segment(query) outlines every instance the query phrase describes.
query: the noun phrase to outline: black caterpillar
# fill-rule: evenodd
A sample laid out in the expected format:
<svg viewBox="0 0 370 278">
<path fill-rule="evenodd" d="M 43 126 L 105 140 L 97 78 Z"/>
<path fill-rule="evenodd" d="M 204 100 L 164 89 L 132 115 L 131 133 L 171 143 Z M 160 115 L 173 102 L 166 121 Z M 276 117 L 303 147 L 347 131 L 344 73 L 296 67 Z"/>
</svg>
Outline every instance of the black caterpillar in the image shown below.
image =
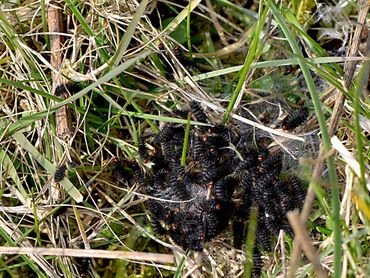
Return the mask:
<svg viewBox="0 0 370 278">
<path fill-rule="evenodd" d="M 63 164 L 59 166 L 56 170 L 54 176 L 54 180 L 56 183 L 62 181 L 65 175 L 65 173 L 67 169 L 67 168 L 66 164 Z"/>
<path fill-rule="evenodd" d="M 79 85 L 75 83 L 64 83 L 60 85 L 59 85 L 55 88 L 54 95 L 58 97 L 60 97 L 64 95 L 73 94 L 77 92 L 81 89 Z"/>
<path fill-rule="evenodd" d="M 287 221 L 285 214 L 295 208 L 301 208 L 305 193 L 305 189 L 299 179 L 293 175 L 280 179 L 282 168 L 282 156 L 280 152 L 272 154 L 266 149 L 259 150 L 253 146 L 248 134 L 242 133 L 232 139 L 231 133 L 236 131 L 224 125 L 215 125 L 208 127 L 192 126 L 189 137 L 189 145 L 186 156 L 186 167 L 181 167 L 181 156 L 184 144 L 185 125 L 166 124 L 151 143 L 155 150 L 149 153 L 146 149 L 144 139 L 139 139 L 139 154 L 144 163 L 153 162 L 151 175 L 144 175 L 138 164 L 133 167 L 135 179 L 149 199 L 145 204 L 150 214 L 154 230 L 159 234 L 168 235 L 178 244 L 184 247 L 199 251 L 204 248 L 204 244 L 229 226 L 229 222 L 233 220 L 234 240 L 234 246 L 240 249 L 245 238 L 250 209 L 255 206 L 258 210 L 258 219 L 256 237 L 255 270 L 258 273 L 261 267 L 260 250 L 269 250 L 271 246 L 271 240 L 282 229 L 288 233 L 292 233 Z M 195 120 L 206 123 L 210 123 L 209 118 L 198 102 L 190 102 L 190 111 Z M 231 143 L 235 146 L 239 155 L 230 147 Z M 181 115 L 185 116 L 189 111 L 182 111 Z"/>
<path fill-rule="evenodd" d="M 299 110 L 295 112 L 290 116 L 288 116 L 283 120 L 282 125 L 282 129 L 285 130 L 290 130 L 294 129 L 306 121 L 309 115 L 309 111 L 307 107 L 304 107 Z"/>
<path fill-rule="evenodd" d="M 174 57 L 176 58 L 179 63 L 189 71 L 192 72 L 196 72 L 198 71 L 198 67 L 197 67 L 195 62 L 186 57 L 179 46 L 176 46 L 172 48 L 172 49 Z M 170 81 L 175 81 L 174 74 L 175 69 L 171 62 L 170 56 L 166 51 L 162 51 L 162 53 L 160 53 L 159 58 L 165 74 Z M 160 49 L 162 49 L 164 45 L 160 45 Z"/>
</svg>

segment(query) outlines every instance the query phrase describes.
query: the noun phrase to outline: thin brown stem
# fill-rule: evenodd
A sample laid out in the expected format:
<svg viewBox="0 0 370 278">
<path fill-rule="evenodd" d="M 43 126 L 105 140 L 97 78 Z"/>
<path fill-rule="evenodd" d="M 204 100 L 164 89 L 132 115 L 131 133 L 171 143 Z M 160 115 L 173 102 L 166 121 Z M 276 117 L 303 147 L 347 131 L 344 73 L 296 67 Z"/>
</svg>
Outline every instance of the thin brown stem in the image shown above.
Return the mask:
<svg viewBox="0 0 370 278">
<path fill-rule="evenodd" d="M 300 218 L 298 209 L 287 213 L 287 217 L 293 229 L 295 236 L 297 242 L 299 242 L 308 259 L 311 261 L 319 278 L 326 278 L 327 274 L 322 265 L 320 261 L 318 252 L 313 245 L 303 223 Z"/>
</svg>

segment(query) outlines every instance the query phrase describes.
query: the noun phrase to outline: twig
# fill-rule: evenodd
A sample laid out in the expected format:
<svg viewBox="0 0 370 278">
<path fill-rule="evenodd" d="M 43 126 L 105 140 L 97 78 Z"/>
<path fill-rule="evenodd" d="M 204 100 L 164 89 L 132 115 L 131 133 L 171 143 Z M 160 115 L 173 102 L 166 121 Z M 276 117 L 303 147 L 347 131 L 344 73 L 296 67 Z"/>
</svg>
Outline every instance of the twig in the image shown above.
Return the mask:
<svg viewBox="0 0 370 278">
<path fill-rule="evenodd" d="M 52 0 L 49 5 L 48 12 L 48 26 L 50 34 L 50 46 L 51 58 L 50 63 L 53 68 L 57 69 L 58 72 L 60 72 L 62 61 L 62 38 L 59 34 L 61 33 L 62 29 L 62 19 L 61 15 L 60 10 L 56 1 Z M 72 132 L 72 126 L 69 113 L 67 106 L 64 106 L 56 111 L 56 130 L 57 136 L 63 139 L 67 139 L 71 136 Z M 63 76 L 59 73 L 52 71 L 51 73 L 53 84 L 53 92 L 60 85 L 65 83 Z M 57 96 L 65 99 L 68 96 L 64 94 Z"/>
<path fill-rule="evenodd" d="M 312 263 L 317 273 L 319 278 L 323 278 L 327 277 L 327 273 L 324 270 L 320 261 L 318 252 L 313 245 L 305 228 L 300 218 L 298 209 L 287 213 L 287 217 L 294 231 L 296 240 L 299 242 L 307 257 Z"/>
</svg>

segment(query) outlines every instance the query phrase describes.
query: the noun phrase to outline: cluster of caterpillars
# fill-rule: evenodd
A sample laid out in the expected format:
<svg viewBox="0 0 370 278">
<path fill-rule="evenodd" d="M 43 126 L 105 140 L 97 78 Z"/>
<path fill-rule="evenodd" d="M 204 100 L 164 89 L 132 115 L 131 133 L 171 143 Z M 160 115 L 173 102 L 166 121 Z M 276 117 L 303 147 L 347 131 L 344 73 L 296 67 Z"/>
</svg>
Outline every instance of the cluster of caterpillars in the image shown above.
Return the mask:
<svg viewBox="0 0 370 278">
<path fill-rule="evenodd" d="M 257 149 L 247 132 L 239 131 L 235 126 L 217 125 L 192 125 L 187 139 L 188 143 L 185 164 L 181 166 L 181 159 L 184 147 L 186 125 L 167 123 L 155 138 L 141 138 L 139 144 L 139 152 L 144 165 L 152 165 L 144 173 L 137 164 L 134 168 L 134 177 L 149 198 L 146 205 L 151 217 L 155 232 L 170 236 L 178 245 L 198 251 L 204 249 L 204 243 L 216 236 L 232 222 L 235 247 L 240 248 L 245 238 L 251 207 L 258 209 L 255 256 L 261 250 L 270 249 L 272 237 L 277 235 L 281 229 L 291 234 L 291 230 L 286 220 L 286 212 L 302 206 L 306 191 L 299 178 L 292 175 L 282 175 L 282 157 L 280 152 L 272 153 L 267 149 Z M 189 110 L 177 110 L 172 112 L 174 116 L 186 119 L 189 112 L 195 121 L 211 124 L 210 119 L 198 103 L 192 101 Z M 288 129 L 285 124 L 298 125 L 295 119 L 293 124 L 285 120 L 283 129 Z M 255 268 L 259 265 L 256 259 Z"/>
</svg>

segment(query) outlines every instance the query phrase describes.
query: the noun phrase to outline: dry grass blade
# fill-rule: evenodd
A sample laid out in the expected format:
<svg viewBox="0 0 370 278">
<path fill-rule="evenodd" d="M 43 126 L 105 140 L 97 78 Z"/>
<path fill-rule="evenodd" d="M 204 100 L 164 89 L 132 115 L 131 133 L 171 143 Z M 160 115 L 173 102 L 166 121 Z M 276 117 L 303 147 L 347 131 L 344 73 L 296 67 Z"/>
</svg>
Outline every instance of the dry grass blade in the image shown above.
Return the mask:
<svg viewBox="0 0 370 278">
<path fill-rule="evenodd" d="M 14 182 L 17 186 L 16 193 L 16 195 L 22 203 L 26 205 L 29 208 L 31 208 L 31 201 L 27 194 L 27 192 L 22 185 L 22 184 L 18 176 L 15 168 L 14 165 L 9 157 L 5 152 L 4 150 L 0 149 L 0 172 L 2 175 L 2 180 L 6 180 L 7 176 L 10 176 Z"/>
<path fill-rule="evenodd" d="M 268 132 L 272 134 L 290 139 L 299 141 L 304 142 L 304 138 L 301 137 L 284 131 L 271 128 L 268 127 L 260 124 L 254 121 L 252 121 L 235 113 L 231 113 L 231 117 L 239 121 L 247 124 L 260 129 Z M 202 102 L 213 110 L 218 112 L 223 113 L 227 110 L 215 104 L 211 103 L 207 101 L 202 101 Z"/>
<path fill-rule="evenodd" d="M 174 259 L 173 255 L 166 254 L 162 254 L 139 252 L 118 251 L 98 250 L 96 249 L 92 250 L 80 249 L 58 248 L 43 248 L 21 247 L 8 247 L 0 246 L 0 254 L 21 254 L 43 256 L 54 256 L 83 257 L 95 258 L 118 259 L 126 260 L 147 261 L 159 263 L 173 263 Z"/>
<path fill-rule="evenodd" d="M 219 57 L 231 54 L 235 52 L 246 44 L 249 38 L 255 29 L 257 25 L 254 25 L 247 30 L 246 30 L 238 41 L 232 44 L 226 46 L 221 49 L 218 50 L 210 53 L 194 53 L 191 55 L 195 58 L 210 58 Z M 237 68 L 239 71 L 242 66 L 241 66 Z"/>
<path fill-rule="evenodd" d="M 189 2 L 190 7 L 186 6 L 174 19 L 163 31 L 163 33 L 169 34 L 173 32 L 182 21 L 186 18 L 187 18 L 188 11 L 193 11 L 201 2 L 201 0 L 194 0 Z"/>
<path fill-rule="evenodd" d="M 23 237 L 22 233 L 19 229 L 14 223 L 10 223 L 1 217 L 0 218 L 0 226 L 14 241 L 18 241 L 19 240 Z M 49 264 L 48 263 L 45 258 L 44 258 L 38 254 L 28 254 L 30 255 L 30 259 L 34 261 L 43 271 L 44 273 L 50 277 L 57 277 L 57 274 L 55 272 L 54 268 Z M 27 239 L 23 239 L 20 245 L 24 246 L 26 247 L 8 247 L 0 246 L 0 248 L 13 248 L 17 249 L 22 248 L 29 248 L 33 249 L 31 242 Z"/>
<path fill-rule="evenodd" d="M 338 151 L 340 155 L 345 162 L 354 172 L 359 178 L 360 176 L 360 167 L 358 162 L 355 157 L 342 143 L 335 135 L 331 139 L 332 144 L 334 148 Z M 370 183 L 369 176 L 366 172 L 365 176 L 367 183 L 367 187 L 370 192 Z"/>
<path fill-rule="evenodd" d="M 216 14 L 212 6 L 212 4 L 210 0 L 206 0 L 206 3 L 207 7 L 210 11 L 210 15 L 212 19 L 214 25 L 222 42 L 224 45 L 228 45 L 225 35 L 225 34 L 215 14 Z"/>
<path fill-rule="evenodd" d="M 358 22 L 353 36 L 351 48 L 348 56 L 357 56 L 360 42 L 360 38 L 361 34 L 366 27 L 366 21 L 368 16 L 369 6 L 369 1 L 362 1 L 363 6 L 360 11 L 358 17 Z M 336 131 L 338 124 L 342 114 L 345 98 L 344 94 L 338 90 L 337 94 L 338 94 L 333 111 L 333 114 L 330 121 L 329 128 L 330 135 L 334 135 Z M 350 86 L 354 76 L 357 63 L 356 61 L 347 61 L 344 67 L 344 84 L 347 89 Z"/>
</svg>

